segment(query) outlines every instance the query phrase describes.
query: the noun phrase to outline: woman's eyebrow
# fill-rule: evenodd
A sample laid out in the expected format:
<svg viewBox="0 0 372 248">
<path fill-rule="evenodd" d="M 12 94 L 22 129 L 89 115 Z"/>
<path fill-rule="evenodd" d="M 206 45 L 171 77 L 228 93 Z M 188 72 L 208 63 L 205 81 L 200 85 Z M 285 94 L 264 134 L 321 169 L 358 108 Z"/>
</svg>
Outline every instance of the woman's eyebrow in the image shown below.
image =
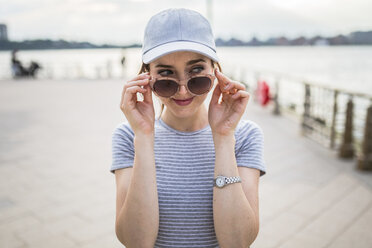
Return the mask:
<svg viewBox="0 0 372 248">
<path fill-rule="evenodd" d="M 174 67 L 170 65 L 165 65 L 159 64 L 155 66 L 156 68 L 159 67 L 172 68 Z"/>
<path fill-rule="evenodd" d="M 194 59 L 196 60 L 191 60 L 186 63 L 186 65 L 190 65 L 200 62 L 205 62 L 205 60 L 203 59 Z M 155 66 L 156 68 L 160 67 L 167 68 L 173 68 L 173 66 L 169 65 L 159 64 Z"/>
<path fill-rule="evenodd" d="M 194 59 L 196 60 L 191 60 L 186 63 L 186 65 L 190 65 L 200 62 L 205 62 L 205 60 L 203 59 Z"/>
</svg>

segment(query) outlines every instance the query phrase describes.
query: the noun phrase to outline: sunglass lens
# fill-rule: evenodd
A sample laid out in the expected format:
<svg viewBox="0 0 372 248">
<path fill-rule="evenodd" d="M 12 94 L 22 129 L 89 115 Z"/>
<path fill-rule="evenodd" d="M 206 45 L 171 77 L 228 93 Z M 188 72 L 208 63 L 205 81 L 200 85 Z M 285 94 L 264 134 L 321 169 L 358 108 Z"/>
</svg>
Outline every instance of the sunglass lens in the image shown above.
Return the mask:
<svg viewBox="0 0 372 248">
<path fill-rule="evenodd" d="M 196 78 L 191 78 L 188 83 L 188 87 L 190 91 L 191 92 L 197 95 L 201 95 L 209 91 L 211 84 L 212 83 L 210 78 L 208 77 L 194 77 Z"/>
<path fill-rule="evenodd" d="M 159 96 L 164 97 L 169 97 L 173 95 L 177 92 L 178 86 L 178 85 L 175 81 L 169 80 L 159 80 L 155 82 L 153 86 L 154 90 Z"/>
</svg>

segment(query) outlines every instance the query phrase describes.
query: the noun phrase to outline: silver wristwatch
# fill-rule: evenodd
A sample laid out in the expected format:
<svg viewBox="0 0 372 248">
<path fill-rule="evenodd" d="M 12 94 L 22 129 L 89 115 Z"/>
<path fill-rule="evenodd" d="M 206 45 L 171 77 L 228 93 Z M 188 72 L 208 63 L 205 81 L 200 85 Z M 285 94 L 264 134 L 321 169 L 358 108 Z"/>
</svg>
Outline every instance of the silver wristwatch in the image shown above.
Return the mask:
<svg viewBox="0 0 372 248">
<path fill-rule="evenodd" d="M 241 178 L 237 176 L 238 177 L 227 177 L 219 175 L 214 179 L 214 186 L 221 188 L 228 184 L 237 183 L 241 182 Z"/>
</svg>

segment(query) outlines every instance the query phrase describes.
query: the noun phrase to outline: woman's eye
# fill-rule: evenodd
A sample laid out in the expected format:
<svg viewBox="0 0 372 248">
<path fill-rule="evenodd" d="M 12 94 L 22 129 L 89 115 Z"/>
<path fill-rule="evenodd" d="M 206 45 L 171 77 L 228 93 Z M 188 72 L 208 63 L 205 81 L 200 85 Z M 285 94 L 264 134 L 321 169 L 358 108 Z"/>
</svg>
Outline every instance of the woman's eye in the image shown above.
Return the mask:
<svg viewBox="0 0 372 248">
<path fill-rule="evenodd" d="M 159 70 L 158 73 L 159 75 L 164 76 L 171 75 L 173 72 L 170 70 Z"/>
<path fill-rule="evenodd" d="M 199 73 L 204 70 L 204 67 L 200 66 L 198 67 L 196 67 L 191 70 L 191 73 Z"/>
</svg>

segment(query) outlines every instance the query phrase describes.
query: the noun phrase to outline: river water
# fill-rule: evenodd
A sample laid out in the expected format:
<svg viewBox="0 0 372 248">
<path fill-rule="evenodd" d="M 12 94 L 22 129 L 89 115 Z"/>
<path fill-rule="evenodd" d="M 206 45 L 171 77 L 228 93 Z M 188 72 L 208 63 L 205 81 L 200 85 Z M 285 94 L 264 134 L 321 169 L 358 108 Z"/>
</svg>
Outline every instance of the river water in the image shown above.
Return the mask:
<svg viewBox="0 0 372 248">
<path fill-rule="evenodd" d="M 319 84 L 343 89 L 372 94 L 372 46 L 350 46 L 330 47 L 326 46 L 312 47 L 217 47 L 217 53 L 220 58 L 223 71 L 240 80 L 250 79 L 254 72 L 273 72 L 296 77 Z M 89 49 L 67 50 L 44 50 L 22 51 L 18 52 L 18 58 L 27 65 L 32 60 L 39 62 L 44 67 L 37 77 L 41 78 L 61 79 L 78 78 L 94 78 L 117 77 L 129 78 L 135 75 L 140 67 L 141 57 L 141 49 L 136 47 L 131 49 Z M 0 55 L 0 79 L 11 79 L 10 60 L 10 52 L 2 51 Z M 126 56 L 125 67 L 120 64 L 122 56 Z"/>
</svg>

